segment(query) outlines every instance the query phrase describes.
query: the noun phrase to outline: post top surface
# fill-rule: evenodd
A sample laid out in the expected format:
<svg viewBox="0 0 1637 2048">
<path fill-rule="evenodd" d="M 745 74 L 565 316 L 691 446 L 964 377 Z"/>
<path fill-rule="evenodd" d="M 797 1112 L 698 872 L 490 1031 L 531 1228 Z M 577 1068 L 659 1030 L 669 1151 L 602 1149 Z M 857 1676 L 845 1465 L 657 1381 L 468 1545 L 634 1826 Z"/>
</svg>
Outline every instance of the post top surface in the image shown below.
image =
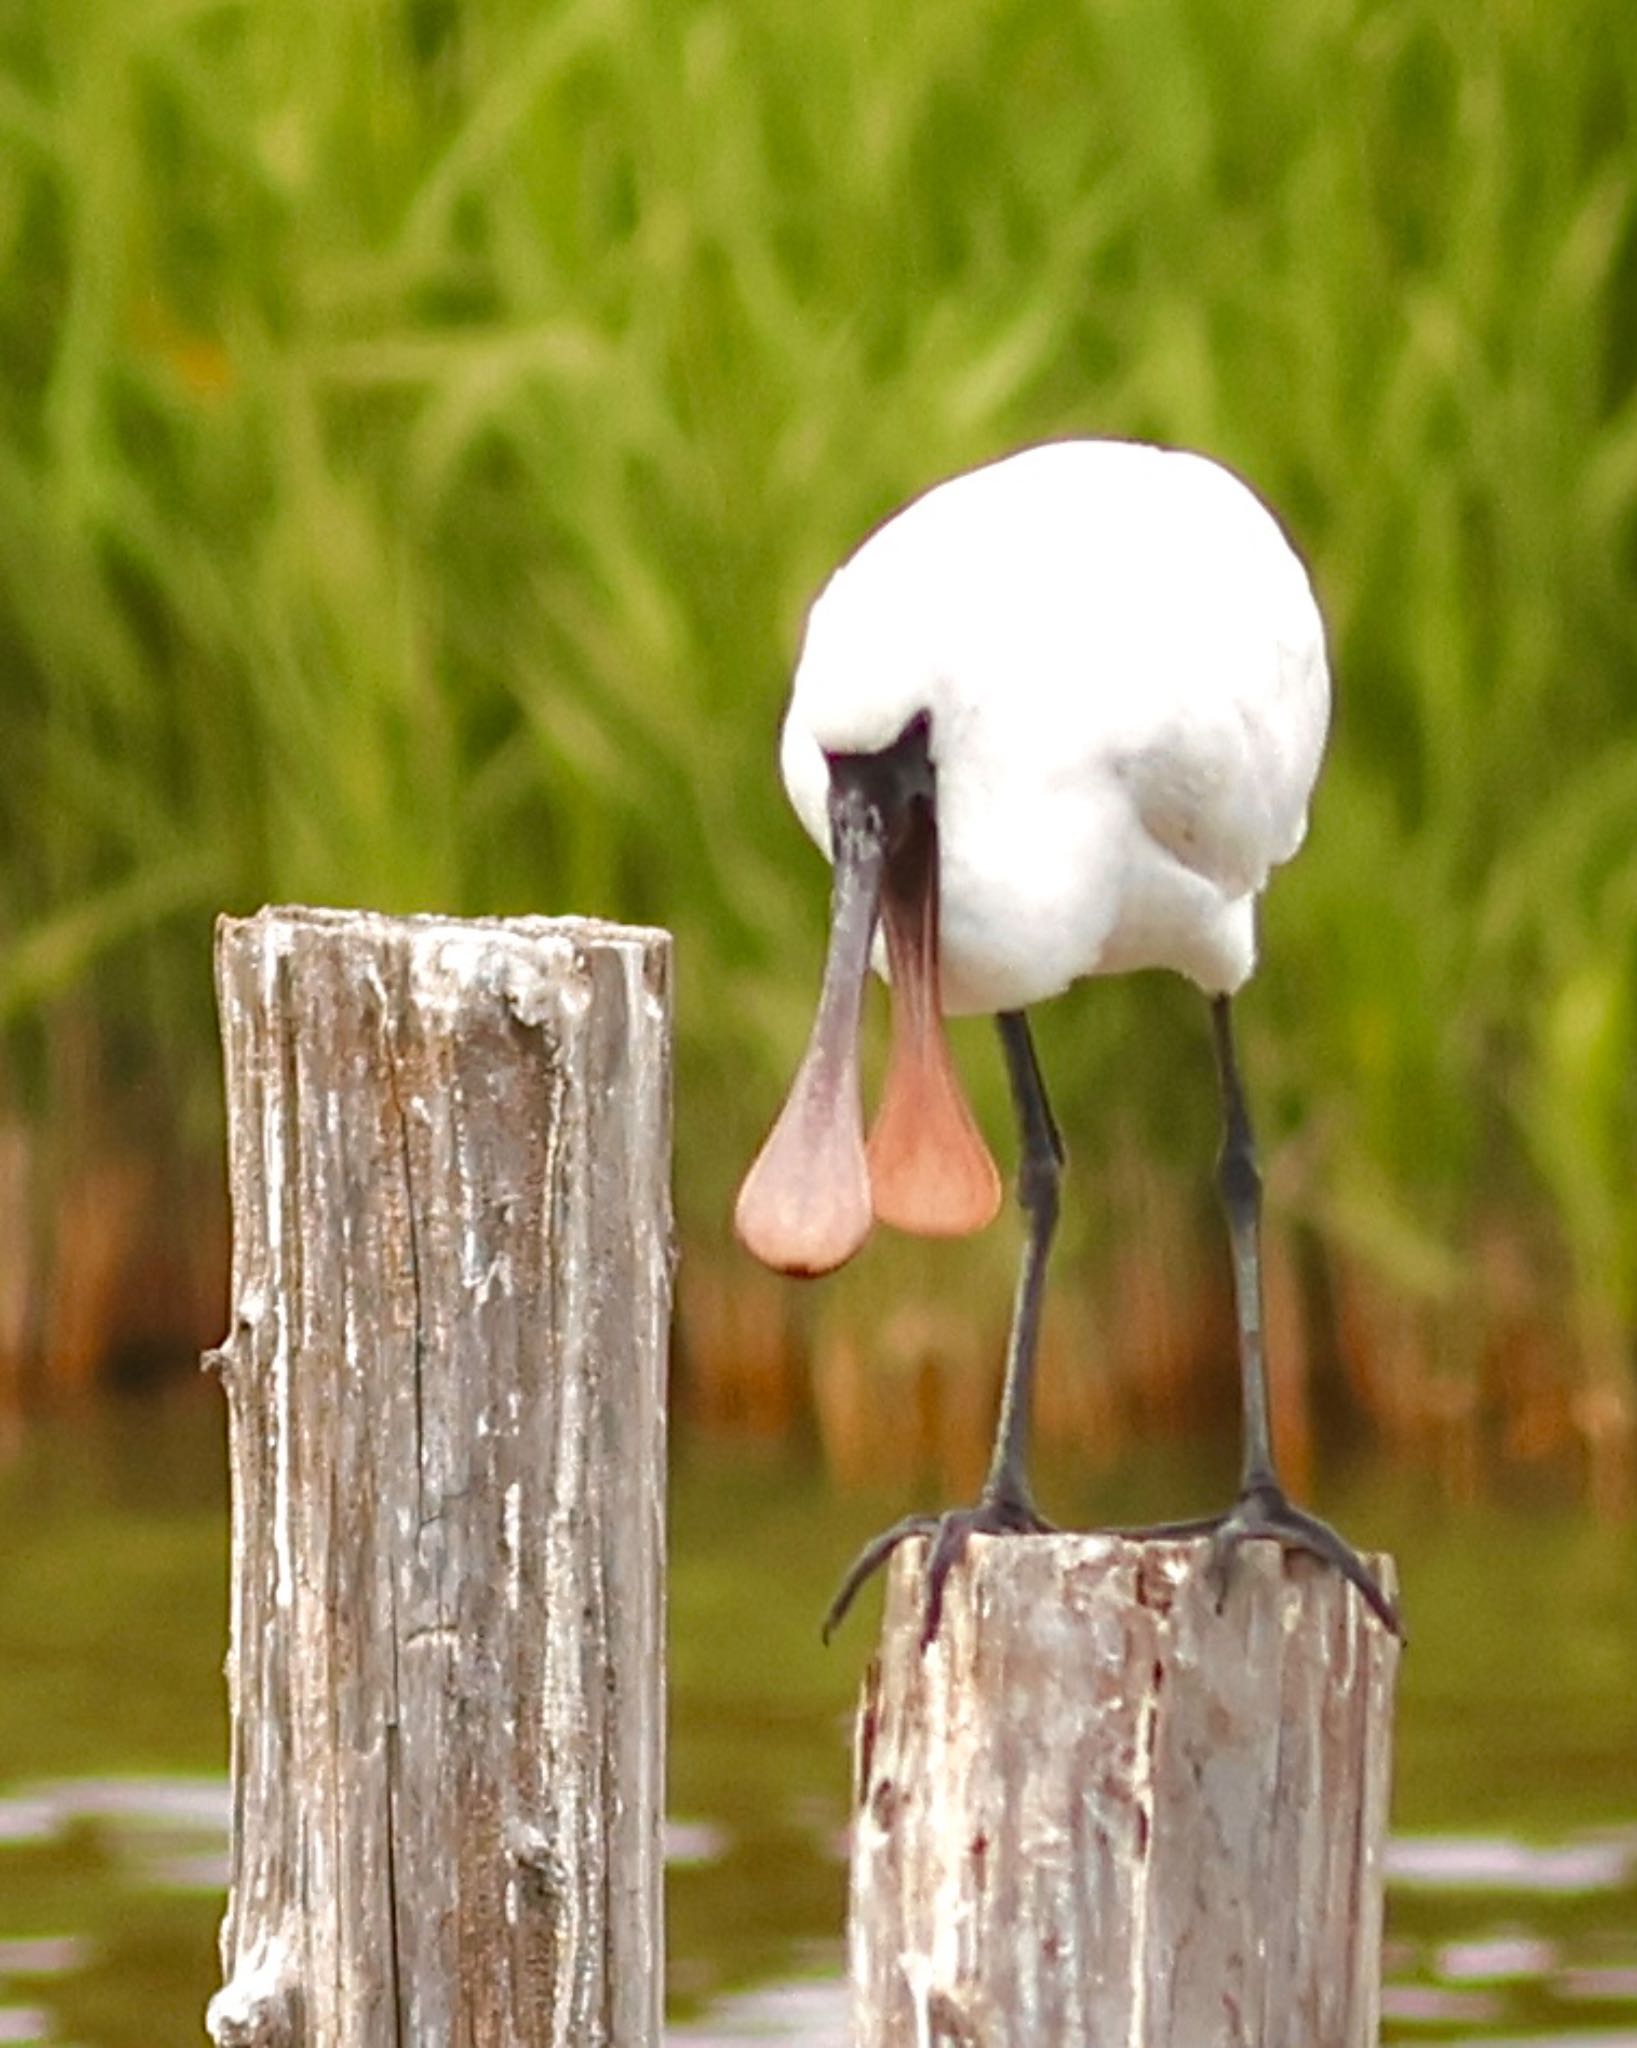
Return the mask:
<svg viewBox="0 0 1637 2048">
<path fill-rule="evenodd" d="M 267 905 L 245 918 L 224 913 L 217 920 L 218 941 L 224 942 L 237 933 L 264 933 L 270 930 L 338 934 L 350 931 L 378 942 L 393 940 L 491 939 L 501 942 L 569 941 L 579 945 L 671 946 L 671 934 L 662 927 L 631 925 L 582 915 L 541 915 L 460 917 L 442 913 L 390 914 L 366 909 L 297 905 Z"/>
</svg>

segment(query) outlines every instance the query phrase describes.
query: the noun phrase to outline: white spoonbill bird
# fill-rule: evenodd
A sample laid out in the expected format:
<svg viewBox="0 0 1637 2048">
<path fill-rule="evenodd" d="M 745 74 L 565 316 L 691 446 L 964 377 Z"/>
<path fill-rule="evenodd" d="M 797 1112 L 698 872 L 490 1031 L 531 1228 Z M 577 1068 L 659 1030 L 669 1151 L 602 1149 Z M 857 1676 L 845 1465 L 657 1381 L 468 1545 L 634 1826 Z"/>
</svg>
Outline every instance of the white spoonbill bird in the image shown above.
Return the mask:
<svg viewBox="0 0 1637 2048">
<path fill-rule="evenodd" d="M 945 1582 L 971 1534 L 1044 1530 L 1025 1473 L 1041 1292 L 1065 1159 L 1024 1012 L 1083 977 L 1163 966 L 1189 976 L 1209 998 L 1226 1127 L 1218 1168 L 1232 1245 L 1243 1405 L 1242 1489 L 1226 1514 L 1154 1533 L 1212 1533 L 1210 1567 L 1221 1598 L 1239 1545 L 1260 1538 L 1314 1554 L 1344 1574 L 1390 1630 L 1397 1611 L 1353 1548 L 1287 1499 L 1274 1466 L 1259 1294 L 1259 1178 L 1231 1032 L 1230 1001 L 1255 965 L 1255 902 L 1272 869 L 1298 850 L 1325 739 L 1330 695 L 1322 622 L 1306 572 L 1271 513 L 1234 474 L 1201 455 L 1118 441 L 1079 440 L 1035 447 L 935 486 L 879 528 L 836 573 L 812 606 L 782 737 L 782 774 L 800 819 L 834 863 L 830 942 L 812 1035 L 783 1110 L 739 1193 L 735 1225 L 748 1249 L 777 1270 L 810 1276 L 836 1268 L 860 1247 L 875 1218 L 924 1235 L 958 1235 L 988 1224 L 1000 1204 L 1000 1179 L 968 1108 L 944 1038 L 944 1013 L 996 1015 L 1021 1136 L 1019 1199 L 1027 1225 L 991 1468 L 975 1506 L 899 1523 L 865 1548 L 825 1621 L 828 1636 L 865 1580 L 908 1535 L 931 1533 L 924 1640 L 936 1635 Z M 864 984 L 872 956 L 891 981 L 893 1029 L 882 1101 L 867 1143 L 861 1118 L 858 1043 Z"/>
</svg>

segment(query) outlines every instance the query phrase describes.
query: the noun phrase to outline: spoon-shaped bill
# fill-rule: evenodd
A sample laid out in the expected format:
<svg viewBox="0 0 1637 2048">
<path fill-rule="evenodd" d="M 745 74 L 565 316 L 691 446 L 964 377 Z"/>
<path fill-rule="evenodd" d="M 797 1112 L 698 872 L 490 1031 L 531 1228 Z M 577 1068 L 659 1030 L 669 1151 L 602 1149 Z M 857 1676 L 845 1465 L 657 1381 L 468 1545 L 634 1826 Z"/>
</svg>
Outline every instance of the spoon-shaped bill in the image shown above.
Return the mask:
<svg viewBox="0 0 1637 2048">
<path fill-rule="evenodd" d="M 939 997 L 937 846 L 935 823 L 929 807 L 921 813 L 907 842 L 894 853 L 885 878 L 881 904 L 892 983 L 892 1036 L 882 1100 L 868 1141 L 867 1156 L 874 1213 L 879 1220 L 907 1232 L 934 1237 L 967 1235 L 991 1223 L 1002 1201 L 1001 1179 L 971 1112 L 950 1053 Z"/>
<path fill-rule="evenodd" d="M 833 817 L 835 856 L 830 940 L 820 998 L 809 1042 L 780 1115 L 744 1181 L 736 1204 L 735 1228 L 746 1249 L 769 1266 L 792 1275 L 813 1276 L 835 1269 L 859 1250 L 874 1220 L 865 1154 L 859 1078 L 859 1036 L 865 980 L 879 904 L 883 856 L 878 821 L 838 810 Z"/>
</svg>

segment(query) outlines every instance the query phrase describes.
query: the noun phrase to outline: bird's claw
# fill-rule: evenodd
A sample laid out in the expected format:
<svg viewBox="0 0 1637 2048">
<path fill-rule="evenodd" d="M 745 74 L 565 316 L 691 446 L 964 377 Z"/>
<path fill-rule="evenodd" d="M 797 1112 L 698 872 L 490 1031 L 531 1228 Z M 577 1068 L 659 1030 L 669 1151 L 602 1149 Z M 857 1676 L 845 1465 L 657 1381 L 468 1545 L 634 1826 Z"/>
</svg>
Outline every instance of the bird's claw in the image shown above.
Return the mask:
<svg viewBox="0 0 1637 2048">
<path fill-rule="evenodd" d="M 1302 1552 L 1331 1567 L 1352 1584 L 1386 1630 L 1402 1641 L 1404 1633 L 1398 1608 L 1359 1553 L 1328 1524 L 1292 1504 L 1276 1483 L 1265 1482 L 1247 1489 L 1215 1529 L 1207 1568 L 1220 1610 L 1225 1601 L 1235 1556 L 1244 1542 L 1269 1539 L 1286 1550 Z"/>
<path fill-rule="evenodd" d="M 903 1542 L 932 1533 L 938 1526 L 937 1518 L 922 1513 L 907 1516 L 878 1535 L 855 1557 L 831 1602 L 821 1626 L 821 1638 L 827 1646 L 865 1582 L 880 1569 Z"/>
<path fill-rule="evenodd" d="M 1397 1606 L 1359 1554 L 1328 1524 L 1292 1504 L 1276 1481 L 1260 1480 L 1247 1487 L 1224 1515 L 1119 1532 L 1147 1538 L 1183 1538 L 1207 1536 L 1211 1539 L 1206 1571 L 1219 1613 L 1225 1603 L 1238 1550 L 1248 1541 L 1274 1541 L 1284 1550 L 1304 1553 L 1331 1567 L 1354 1586 L 1381 1624 L 1401 1642 L 1407 1640 Z"/>
<path fill-rule="evenodd" d="M 947 1511 L 941 1515 L 917 1514 L 905 1517 L 867 1544 L 847 1571 L 826 1615 L 820 1632 L 827 1645 L 863 1586 L 906 1540 L 924 1537 L 931 1538 L 920 1644 L 923 1653 L 936 1638 L 940 1625 L 946 1583 L 973 1535 L 1050 1534 L 1053 1527 L 1025 1501 L 1003 1496 L 986 1496 L 972 1507 Z"/>
</svg>

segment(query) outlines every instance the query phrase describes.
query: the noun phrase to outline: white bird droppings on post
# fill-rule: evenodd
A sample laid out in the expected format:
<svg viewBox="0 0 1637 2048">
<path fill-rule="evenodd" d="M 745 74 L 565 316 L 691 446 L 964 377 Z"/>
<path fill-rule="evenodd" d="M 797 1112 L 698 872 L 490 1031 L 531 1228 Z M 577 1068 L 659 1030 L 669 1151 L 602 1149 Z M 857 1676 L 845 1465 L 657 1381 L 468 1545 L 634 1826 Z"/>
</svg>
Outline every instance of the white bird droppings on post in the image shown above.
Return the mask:
<svg viewBox="0 0 1637 2048">
<path fill-rule="evenodd" d="M 269 1930 L 241 1960 L 231 1979 L 209 2000 L 205 2018 L 206 2030 L 220 2048 L 234 2048 L 284 2039 L 281 2022 L 285 2017 L 292 1982 L 290 1946 L 282 1932 Z"/>
<path fill-rule="evenodd" d="M 506 1488 L 504 1503 L 504 1531 L 503 1540 L 508 1572 L 508 1604 L 513 1613 L 518 1610 L 521 1594 L 521 1480 L 513 1480 Z"/>
</svg>

